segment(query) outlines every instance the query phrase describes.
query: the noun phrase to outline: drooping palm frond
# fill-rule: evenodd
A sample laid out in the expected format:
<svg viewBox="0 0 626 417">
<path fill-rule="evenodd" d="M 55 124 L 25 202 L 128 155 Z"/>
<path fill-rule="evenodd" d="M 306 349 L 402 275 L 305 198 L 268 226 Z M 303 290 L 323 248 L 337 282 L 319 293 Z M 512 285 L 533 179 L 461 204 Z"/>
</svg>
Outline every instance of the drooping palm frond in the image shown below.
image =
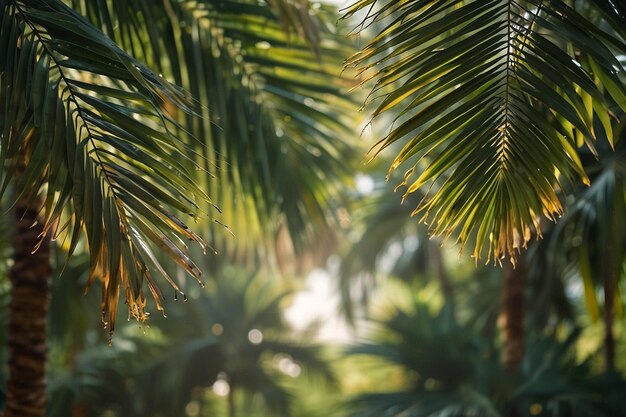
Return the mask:
<svg viewBox="0 0 626 417">
<path fill-rule="evenodd" d="M 559 0 L 503 1 L 438 1 L 412 0 L 404 2 L 361 0 L 349 8 L 346 17 L 365 11 L 364 26 L 379 21 L 384 27 L 368 45 L 350 59 L 349 64 L 360 68 L 366 80 L 377 80 L 371 95 L 383 97 L 372 117 L 396 111 L 390 131 L 371 152 L 375 154 L 396 143 L 403 145 L 391 166 L 392 171 L 405 164 L 414 164 L 406 172 L 404 184 L 408 186 L 405 196 L 431 183 L 428 193 L 413 212 L 429 222 L 433 232 L 447 237 L 455 233 L 463 244 L 475 237 L 474 257 L 479 258 L 487 246 L 487 258 L 510 256 L 530 239 L 533 230 L 540 235 L 538 219 L 542 214 L 551 219 L 563 212 L 556 190 L 561 182 L 574 181 L 577 176 L 588 182 L 576 148 L 585 145 L 593 150 L 597 133 L 603 130 L 612 142 L 614 123 L 609 109 L 613 102 L 626 109 L 626 72 L 617 57 L 626 51 L 622 8 L 611 1 L 582 2 L 595 13 L 593 20 L 568 3 Z"/>
<path fill-rule="evenodd" d="M 551 267 L 560 271 L 566 276 L 578 275 L 582 278 L 586 302 L 589 312 L 594 320 L 598 319 L 599 312 L 596 296 L 597 286 L 601 286 L 604 280 L 611 279 L 617 283 L 624 274 L 624 263 L 626 259 L 626 229 L 621 215 L 626 209 L 626 165 L 623 160 L 626 155 L 626 143 L 623 136 L 616 144 L 615 150 L 600 149 L 600 158 L 589 165 L 590 175 L 593 182 L 590 187 L 579 191 L 578 197 L 568 206 L 568 210 L 561 220 L 556 226 L 549 242 L 548 250 L 554 255 Z M 621 308 L 619 298 L 613 302 Z"/>
<path fill-rule="evenodd" d="M 148 287 L 160 310 L 162 296 L 153 276 L 154 272 L 160 273 L 178 290 L 155 256 L 155 248 L 166 254 L 199 280 L 201 273 L 186 253 L 185 239 L 205 243 L 177 217 L 179 212 L 197 217 L 199 202 L 208 198 L 192 179 L 195 162 L 191 159 L 192 149 L 175 135 L 177 123 L 163 108 L 167 103 L 191 115 L 195 105 L 185 93 L 145 67 L 121 49 L 80 15 L 59 1 L 31 1 L 5 0 L 0 3 L 2 14 L 0 41 L 3 53 L 0 59 L 0 129 L 1 135 L 0 160 L 3 188 L 13 179 L 18 155 L 27 151 L 27 166 L 17 188 L 23 194 L 35 196 L 40 192 L 45 195 L 43 214 L 45 235 L 68 240 L 71 255 L 85 229 L 91 258 L 89 284 L 98 276 L 103 285 L 102 312 L 106 328 L 113 333 L 120 289 L 124 291 L 130 313 L 140 320 L 146 319 L 144 285 Z"/>
<path fill-rule="evenodd" d="M 101 0 L 95 3 L 75 2 L 75 6 L 121 45 L 172 78 L 203 103 L 203 121 L 179 115 L 178 121 L 196 137 L 201 138 L 208 162 L 205 169 L 217 176 L 217 180 L 207 182 L 201 171 L 198 180 L 224 211 L 223 221 L 233 230 L 236 238 L 225 240 L 221 234 L 215 236 L 216 249 L 245 258 L 260 252 L 263 258 L 267 255 L 279 223 L 283 223 L 297 249 L 332 230 L 333 220 L 331 206 L 338 199 L 337 180 L 346 174 L 355 151 L 350 145 L 349 117 L 350 103 L 341 96 L 348 84 L 338 77 L 346 47 L 328 26 L 329 20 L 323 9 L 313 16 L 304 5 L 296 9 L 293 2 L 263 2 L 253 1 L 195 2 L 179 0 L 166 1 L 166 7 L 149 1 L 126 2 Z M 296 36 L 298 28 L 314 26 L 319 38 L 318 55 L 307 40 Z M 285 31 L 284 15 L 300 15 L 306 11 L 308 23 L 297 24 L 291 19 Z"/>
</svg>

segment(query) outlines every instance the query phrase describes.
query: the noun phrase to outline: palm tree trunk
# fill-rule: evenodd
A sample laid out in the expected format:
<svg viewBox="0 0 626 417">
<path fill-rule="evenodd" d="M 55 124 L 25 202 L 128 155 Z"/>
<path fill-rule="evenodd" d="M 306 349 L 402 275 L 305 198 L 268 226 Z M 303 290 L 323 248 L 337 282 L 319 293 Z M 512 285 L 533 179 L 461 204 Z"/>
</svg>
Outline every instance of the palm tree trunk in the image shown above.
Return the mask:
<svg viewBox="0 0 626 417">
<path fill-rule="evenodd" d="M 75 403 L 72 408 L 72 417 L 87 417 L 86 407 L 82 404 L 78 403 Z"/>
<path fill-rule="evenodd" d="M 615 185 L 615 192 L 612 198 L 612 209 L 609 218 L 608 241 L 603 250 L 602 262 L 603 266 L 604 308 L 604 320 L 605 330 L 604 341 L 606 369 L 609 373 L 615 370 L 615 350 L 616 340 L 614 332 L 615 304 L 618 287 L 618 281 L 622 270 L 622 266 L 624 258 L 623 239 L 624 228 L 622 215 L 626 207 L 622 193 L 617 190 L 624 190 L 624 185 L 622 181 L 618 181 Z"/>
<path fill-rule="evenodd" d="M 9 346 L 9 375 L 7 387 L 7 400 L 5 417 L 44 417 L 46 404 L 45 387 L 45 379 L 47 320 L 49 297 L 49 277 L 51 273 L 49 241 L 46 239 L 34 254 L 33 250 L 40 240 L 42 231 L 42 222 L 36 222 L 40 208 L 33 198 L 29 201 L 22 197 L 17 202 L 15 208 L 16 227 L 13 242 L 13 264 L 10 271 L 11 293 L 8 342 Z"/>
<path fill-rule="evenodd" d="M 234 387 L 231 383 L 227 396 L 228 402 L 228 413 L 229 417 L 236 417 L 235 391 Z"/>
<path fill-rule="evenodd" d="M 514 374 L 518 372 L 520 366 L 524 356 L 525 334 L 525 304 L 524 299 L 527 275 L 525 260 L 521 255 L 515 267 L 507 262 L 504 267 L 504 276 L 501 294 L 501 309 L 499 322 L 503 336 L 503 349 L 502 362 L 506 370 L 510 373 Z"/>
<path fill-rule="evenodd" d="M 499 323 L 503 338 L 502 362 L 505 369 L 509 374 L 513 375 L 517 374 L 524 356 L 525 344 L 525 290 L 527 278 L 527 272 L 524 255 L 520 255 L 515 267 L 511 264 L 507 262 L 503 268 L 504 274 L 501 293 L 501 307 Z M 521 415 L 517 406 L 513 402 L 509 402 L 506 407 L 506 417 L 518 417 Z"/>
</svg>

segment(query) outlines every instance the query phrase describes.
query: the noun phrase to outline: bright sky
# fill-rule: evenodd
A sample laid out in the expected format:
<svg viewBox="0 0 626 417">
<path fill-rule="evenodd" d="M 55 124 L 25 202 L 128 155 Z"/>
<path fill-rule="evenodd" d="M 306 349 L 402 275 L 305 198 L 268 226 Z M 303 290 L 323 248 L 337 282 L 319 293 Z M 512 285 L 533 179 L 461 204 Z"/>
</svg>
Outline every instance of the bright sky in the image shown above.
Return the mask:
<svg viewBox="0 0 626 417">
<path fill-rule="evenodd" d="M 324 0 L 324 3 L 331 4 L 338 6 L 340 8 L 342 8 L 350 5 L 354 3 L 356 1 L 354 0 Z"/>
<path fill-rule="evenodd" d="M 295 329 L 302 330 L 317 320 L 321 325 L 317 336 L 321 341 L 334 343 L 347 342 L 352 340 L 352 335 L 348 326 L 339 316 L 339 306 L 340 298 L 338 292 L 338 286 L 335 280 L 328 271 L 321 269 L 316 269 L 309 274 L 306 280 L 306 289 L 298 293 L 295 297 L 293 303 L 285 312 L 286 318 Z"/>
<path fill-rule="evenodd" d="M 306 288 L 298 293 L 295 297 L 293 303 L 285 312 L 286 319 L 297 329 L 303 329 L 316 321 L 321 323 L 318 335 L 319 339 L 328 342 L 347 342 L 352 340 L 353 336 L 349 327 L 339 315 L 340 296 L 336 279 L 327 271 L 323 269 L 316 269 L 310 273 L 306 280 Z M 359 173 L 355 178 L 357 191 L 363 194 L 370 194 L 375 186 L 371 177 Z M 336 5 L 340 9 L 355 3 L 355 0 L 324 0 L 325 3 Z"/>
</svg>

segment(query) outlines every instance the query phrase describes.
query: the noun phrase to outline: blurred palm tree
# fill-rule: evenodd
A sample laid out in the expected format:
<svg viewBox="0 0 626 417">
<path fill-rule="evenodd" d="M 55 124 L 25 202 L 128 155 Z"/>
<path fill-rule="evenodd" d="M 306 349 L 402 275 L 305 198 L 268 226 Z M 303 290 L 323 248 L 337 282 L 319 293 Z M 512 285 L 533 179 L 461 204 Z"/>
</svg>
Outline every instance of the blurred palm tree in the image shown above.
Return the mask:
<svg viewBox="0 0 626 417">
<path fill-rule="evenodd" d="M 361 21 L 357 29 L 376 27 L 374 38 L 348 61 L 348 65 L 356 67 L 363 76 L 363 82 L 375 81 L 370 102 L 380 98 L 371 116 L 390 119 L 388 131 L 370 152 L 374 157 L 387 148 L 399 146 L 389 169 L 389 176 L 402 165 L 409 165 L 399 186 L 407 186 L 403 199 L 427 186 L 424 196 L 419 197 L 412 213 L 428 223 L 430 232 L 445 238 L 455 235 L 464 247 L 468 242 L 474 246 L 473 256 L 478 260 L 483 256 L 500 262 L 508 256 L 512 263 L 533 236 L 541 237 L 542 218 L 556 219 L 563 213 L 563 187 L 570 187 L 580 179 L 587 186 L 590 181 L 579 150 L 584 146 L 594 155 L 598 155 L 596 138 L 605 138 L 614 148 L 623 124 L 619 116 L 626 108 L 626 70 L 623 59 L 626 52 L 625 7 L 610 0 L 566 1 L 483 1 L 461 0 L 448 2 L 413 0 L 402 2 L 362 0 L 347 9 L 346 18 L 358 15 Z M 506 343 L 504 358 L 514 373 L 522 359 L 524 340 L 524 300 L 528 272 L 522 255 L 519 267 L 505 266 L 501 316 Z"/>
<path fill-rule="evenodd" d="M 167 410 L 172 415 L 179 415 L 194 397 L 194 392 L 212 387 L 215 393 L 226 397 L 228 414 L 232 417 L 239 415 L 238 408 L 245 394 L 251 399 L 260 398 L 269 411 L 282 415 L 290 415 L 291 395 L 280 379 L 301 377 L 301 373 L 321 376 L 323 380 L 332 381 L 333 377 L 329 364 L 321 355 L 320 348 L 305 340 L 311 335 L 295 333 L 284 320 L 282 313 L 287 299 L 292 293 L 284 284 L 262 275 L 254 275 L 234 267 L 227 272 L 218 286 L 211 292 L 203 292 L 198 299 L 193 300 L 194 307 L 198 307 L 194 315 L 185 319 L 194 325 L 187 328 L 188 336 L 175 343 L 169 354 L 143 376 L 146 402 L 147 414 Z"/>
<path fill-rule="evenodd" d="M 589 157 L 588 170 L 593 181 L 590 187 L 578 191 L 576 199 L 572 199 L 567 212 L 554 228 L 545 250 L 550 252 L 550 261 L 547 267 L 555 271 L 561 271 L 565 279 L 575 278 L 582 281 L 585 303 L 593 322 L 600 318 L 600 304 L 597 300 L 597 292 L 600 288 L 603 293 L 603 317 L 605 324 L 605 333 L 604 344 L 606 368 L 612 371 L 615 367 L 615 336 L 613 330 L 616 316 L 621 314 L 623 302 L 620 290 L 620 283 L 625 275 L 626 253 L 626 227 L 621 214 L 626 210 L 626 166 L 623 161 L 626 156 L 626 142 L 622 131 L 620 139 L 615 145 L 615 149 L 599 149 L 601 156 L 597 159 Z"/>
<path fill-rule="evenodd" d="M 354 197 L 353 210 L 353 226 L 347 237 L 350 244 L 342 256 L 339 274 L 339 285 L 342 298 L 342 308 L 348 319 L 354 320 L 355 301 L 366 306 L 371 291 L 375 288 L 380 276 L 389 276 L 398 277 L 407 283 L 418 280 L 422 283 L 435 277 L 447 303 L 454 303 L 454 292 L 448 269 L 444 264 L 444 253 L 439 239 L 431 239 L 426 226 L 413 221 L 409 216 L 413 209 L 410 203 L 416 203 L 419 198 L 417 193 L 408 197 L 405 204 L 400 205 L 393 199 L 393 190 L 379 183 L 380 173 L 373 171 L 368 174 L 375 182 L 375 188 L 367 195 L 358 195 Z"/>
<path fill-rule="evenodd" d="M 416 304 L 410 312 L 398 311 L 389 318 L 378 323 L 380 331 L 374 341 L 353 346 L 348 352 L 353 355 L 362 355 L 383 364 L 399 367 L 404 377 L 399 387 L 389 387 L 384 391 L 359 394 L 351 402 L 352 416 L 409 416 L 413 417 L 446 416 L 494 416 L 515 415 L 520 417 L 533 416 L 610 416 L 625 415 L 624 404 L 618 398 L 626 383 L 623 377 L 618 373 L 596 375 L 588 362 L 577 363 L 574 346 L 578 333 L 574 332 L 563 342 L 547 336 L 533 336 L 518 375 L 512 378 L 499 362 L 497 352 L 492 350 L 491 341 L 475 334 L 466 326 L 461 326 L 448 314 L 431 314 L 425 306 Z"/>
</svg>

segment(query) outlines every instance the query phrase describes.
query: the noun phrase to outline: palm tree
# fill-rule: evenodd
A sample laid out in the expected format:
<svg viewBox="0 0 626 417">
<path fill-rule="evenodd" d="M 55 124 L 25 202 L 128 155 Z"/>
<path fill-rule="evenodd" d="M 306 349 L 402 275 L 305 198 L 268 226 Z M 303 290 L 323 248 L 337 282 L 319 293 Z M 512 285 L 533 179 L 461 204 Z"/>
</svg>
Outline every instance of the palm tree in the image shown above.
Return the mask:
<svg viewBox="0 0 626 417">
<path fill-rule="evenodd" d="M 347 10 L 346 19 L 362 12 L 362 27 L 380 26 L 372 40 L 349 60 L 348 64 L 359 69 L 365 82 L 376 81 L 370 96 L 383 98 L 372 113 L 373 118 L 391 114 L 392 122 L 389 131 L 370 151 L 374 156 L 389 147 L 400 146 L 389 170 L 390 174 L 402 165 L 409 166 L 400 185 L 407 187 L 403 199 L 428 185 L 428 190 L 412 212 L 430 225 L 430 231 L 445 238 L 455 235 L 462 245 L 473 241 L 473 256 L 478 260 L 484 255 L 499 262 L 508 255 L 513 265 L 506 268 L 502 297 L 503 331 L 508 342 L 503 358 L 515 373 L 522 360 L 524 340 L 523 318 L 526 275 L 523 268 L 514 269 L 516 254 L 524 248 L 533 236 L 541 237 L 541 224 L 545 219 L 556 220 L 564 210 L 558 190 L 579 180 L 590 185 L 578 148 L 585 146 L 596 156 L 596 138 L 605 136 L 613 147 L 620 123 L 612 109 L 626 110 L 626 70 L 620 58 L 626 53 L 626 7 L 609 0 L 569 2 L 559 0 L 481 1 L 462 0 L 447 2 L 416 0 L 401 2 L 360 0 Z"/>
<path fill-rule="evenodd" d="M 49 240 L 65 241 L 70 254 L 87 246 L 90 254 L 89 286 L 97 277 L 103 284 L 102 310 L 104 327 L 112 334 L 121 289 L 131 314 L 141 321 L 147 320 L 145 286 L 161 311 L 164 298 L 155 280 L 155 271 L 181 292 L 159 255 L 165 254 L 200 282 L 202 274 L 184 240 L 196 241 L 204 250 L 208 245 L 180 219 L 207 217 L 213 205 L 206 191 L 216 195 L 228 216 L 242 216 L 255 232 L 284 218 L 293 239 L 314 238 L 328 226 L 323 202 L 333 200 L 335 193 L 324 187 L 327 178 L 312 176 L 321 169 L 330 174 L 339 166 L 344 141 L 333 141 L 332 129 L 341 126 L 341 112 L 325 112 L 341 84 L 321 57 L 335 46 L 330 40 L 316 50 L 317 21 L 289 2 L 271 2 L 271 7 L 259 3 L 171 1 L 157 7 L 151 2 L 71 2 L 74 10 L 62 2 L 3 0 L 0 33 L 3 53 L 0 64 L 2 190 L 13 190 L 17 225 L 11 280 L 10 372 L 6 415 L 43 415 L 46 312 L 50 269 Z M 213 106 L 221 119 L 222 131 L 211 122 Z M 291 28 L 312 43 L 307 44 L 285 32 Z M 305 176 L 307 187 L 296 188 L 291 180 Z M 212 173 L 218 175 L 219 191 L 208 185 Z M 193 96 L 166 80 L 169 76 L 189 90 Z M 323 156 L 324 166 L 319 169 L 310 161 Z M 315 218 L 314 229 L 302 220 L 308 216 Z M 221 239 L 221 233 L 212 228 L 211 239 Z M 297 192 L 301 199 L 297 204 L 289 197 Z M 198 104 L 209 96 L 215 102 Z"/>
<path fill-rule="evenodd" d="M 283 318 L 285 304 L 293 294 L 291 287 L 266 275 L 252 275 L 241 268 L 226 268 L 219 286 L 208 285 L 203 291 L 189 291 L 189 302 L 168 307 L 168 318 L 158 316 L 151 319 L 149 329 L 141 329 L 134 323 L 119 325 L 112 348 L 105 346 L 93 328 L 98 317 L 81 317 L 87 322 L 63 320 L 68 313 L 55 297 L 66 293 L 73 310 L 80 309 L 79 316 L 90 315 L 89 300 L 79 307 L 75 292 L 82 288 L 71 280 L 57 279 L 53 286 L 51 329 L 54 333 L 50 343 L 52 359 L 49 363 L 49 401 L 47 416 L 98 416 L 113 412 L 117 415 L 176 416 L 183 414 L 190 403 L 195 404 L 205 413 L 209 410 L 220 410 L 224 414 L 249 414 L 248 407 L 290 416 L 299 411 L 293 408 L 298 386 L 333 382 L 330 364 L 320 346 L 308 342 L 309 332 L 295 332 Z M 82 270 L 75 257 L 68 268 Z"/>
<path fill-rule="evenodd" d="M 178 330 L 178 336 L 158 361 L 138 377 L 139 392 L 135 394 L 143 400 L 142 413 L 146 415 L 180 415 L 198 390 L 212 388 L 226 400 L 228 416 L 234 417 L 241 414 L 238 409 L 242 404 L 243 395 L 247 395 L 250 399 L 259 398 L 267 409 L 279 415 L 290 415 L 292 396 L 288 387 L 282 380 L 297 378 L 304 374 L 319 376 L 325 381 L 333 381 L 333 376 L 328 362 L 324 360 L 319 347 L 307 342 L 290 328 L 282 316 L 284 302 L 293 292 L 284 289 L 284 283 L 278 283 L 267 276 L 251 274 L 240 268 L 233 268 L 225 272 L 224 279 L 213 291 L 203 291 L 197 299 L 193 299 L 194 313 L 185 313 L 185 320 L 194 325 Z"/>
<path fill-rule="evenodd" d="M 9 329 L 9 377 L 7 391 L 7 415 L 44 415 L 44 378 L 46 321 L 50 267 L 49 240 L 58 236 L 70 239 L 71 253 L 77 244 L 84 225 L 91 253 L 91 281 L 97 276 L 103 281 L 103 321 L 111 334 L 114 330 L 116 309 L 121 285 L 132 314 L 140 320 L 145 320 L 143 285 L 144 277 L 152 291 L 158 291 L 147 266 L 154 257 L 151 245 L 164 247 L 172 257 L 198 278 L 200 273 L 196 266 L 168 236 L 196 238 L 173 212 L 180 209 L 193 210 L 193 199 L 202 199 L 204 194 L 194 183 L 170 182 L 169 177 L 189 178 L 190 165 L 182 157 L 186 145 L 168 132 L 171 119 L 159 108 L 164 99 L 189 111 L 191 102 L 181 91 L 137 62 L 90 25 L 80 16 L 60 2 L 25 2 L 2 1 L 3 21 L 0 29 L 4 53 L 1 65 L 2 127 L 1 155 L 3 171 L 3 190 L 12 184 L 15 194 L 14 212 L 16 217 L 13 262 L 10 274 L 12 286 Z M 139 173 L 129 169 L 129 154 L 137 154 L 135 166 Z M 137 203 L 141 193 L 156 196 Z M 151 176 L 149 181 L 140 176 L 145 172 Z M 170 225 L 162 221 L 170 217 Z"/>
<path fill-rule="evenodd" d="M 369 195 L 356 195 L 352 206 L 354 227 L 348 238 L 353 241 L 346 253 L 342 254 L 339 275 L 339 284 L 342 297 L 342 309 L 348 319 L 354 320 L 355 301 L 358 297 L 366 307 L 369 294 L 374 288 L 379 276 L 388 274 L 408 282 L 421 281 L 436 278 L 446 301 L 454 305 L 454 290 L 443 257 L 440 239 L 429 239 L 427 226 L 411 221 L 410 214 L 413 209 L 409 204 L 398 205 L 393 196 L 393 190 L 378 183 Z M 417 203 L 419 199 L 419 192 L 408 197 L 407 202 Z M 383 264 L 391 259 L 395 260 L 389 271 L 384 270 Z M 374 171 L 369 173 L 376 182 L 381 176 L 379 172 Z M 400 254 L 390 253 L 393 247 L 400 248 Z M 360 289 L 360 295 L 355 292 Z"/>
</svg>

